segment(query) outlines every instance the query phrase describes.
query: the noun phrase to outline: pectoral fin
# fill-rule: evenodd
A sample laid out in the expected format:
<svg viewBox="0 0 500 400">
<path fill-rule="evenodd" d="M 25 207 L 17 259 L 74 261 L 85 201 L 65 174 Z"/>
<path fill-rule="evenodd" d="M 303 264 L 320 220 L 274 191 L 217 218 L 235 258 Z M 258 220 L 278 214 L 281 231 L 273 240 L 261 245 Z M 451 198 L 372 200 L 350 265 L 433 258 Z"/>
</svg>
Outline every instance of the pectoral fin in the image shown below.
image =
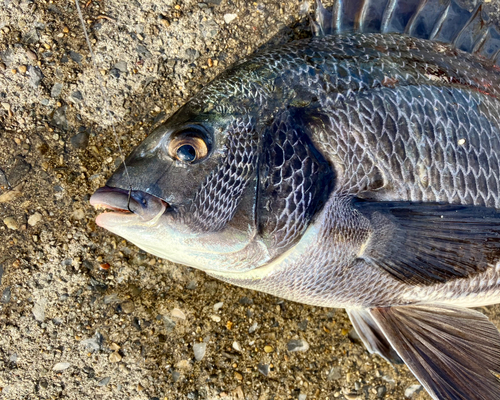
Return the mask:
<svg viewBox="0 0 500 400">
<path fill-rule="evenodd" d="M 370 314 L 392 346 L 433 398 L 437 400 L 487 400 L 500 399 L 500 381 L 494 374 L 500 374 L 500 334 L 494 325 L 482 314 L 476 311 L 457 307 L 427 305 L 429 306 L 407 306 L 369 309 Z"/>
<path fill-rule="evenodd" d="M 485 270 L 500 261 L 500 212 L 495 209 L 477 206 L 470 206 L 424 203 L 354 201 L 354 208 L 370 220 L 373 231 L 360 257 L 372 265 L 378 266 L 399 280 L 413 284 L 429 284 L 448 281 L 453 279 L 470 277 Z"/>
<path fill-rule="evenodd" d="M 373 354 L 374 353 L 379 355 L 391 363 L 397 364 L 401 364 L 402 361 L 396 352 L 392 347 L 381 330 L 371 316 L 369 310 L 365 309 L 346 309 L 346 310 L 355 329 L 368 351 Z"/>
</svg>

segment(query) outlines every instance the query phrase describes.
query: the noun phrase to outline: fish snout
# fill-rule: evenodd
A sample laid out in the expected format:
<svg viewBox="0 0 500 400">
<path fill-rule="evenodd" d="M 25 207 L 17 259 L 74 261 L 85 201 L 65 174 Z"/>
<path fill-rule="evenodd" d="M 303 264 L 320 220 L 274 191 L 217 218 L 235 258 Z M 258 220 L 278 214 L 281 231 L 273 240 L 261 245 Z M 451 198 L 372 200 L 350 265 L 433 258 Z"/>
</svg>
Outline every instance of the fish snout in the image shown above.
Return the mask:
<svg viewBox="0 0 500 400">
<path fill-rule="evenodd" d="M 106 186 L 97 190 L 90 198 L 90 204 L 97 209 L 108 209 L 115 213 L 132 213 L 140 216 L 143 220 L 148 221 L 162 213 L 169 207 L 168 203 L 161 199 L 145 192 L 137 190 L 128 190 L 126 189 Z"/>
</svg>

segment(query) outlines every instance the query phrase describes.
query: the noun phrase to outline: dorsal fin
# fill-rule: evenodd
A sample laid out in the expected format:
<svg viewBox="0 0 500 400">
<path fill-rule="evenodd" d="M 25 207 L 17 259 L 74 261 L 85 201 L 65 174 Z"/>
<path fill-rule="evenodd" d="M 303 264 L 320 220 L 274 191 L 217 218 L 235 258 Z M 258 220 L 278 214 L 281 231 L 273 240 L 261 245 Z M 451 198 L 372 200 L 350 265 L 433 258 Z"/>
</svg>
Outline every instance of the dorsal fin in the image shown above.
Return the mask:
<svg viewBox="0 0 500 400">
<path fill-rule="evenodd" d="M 313 24 L 313 30 L 317 36 L 321 36 L 349 32 L 372 33 L 403 33 L 413 37 L 453 44 L 457 48 L 467 52 L 474 53 L 493 61 L 498 65 L 500 61 L 500 33 L 495 25 L 489 24 L 489 19 L 484 12 L 481 3 L 471 12 L 463 8 L 454 0 L 336 0 L 331 11 L 324 9 L 321 0 L 317 0 L 316 20 Z"/>
</svg>

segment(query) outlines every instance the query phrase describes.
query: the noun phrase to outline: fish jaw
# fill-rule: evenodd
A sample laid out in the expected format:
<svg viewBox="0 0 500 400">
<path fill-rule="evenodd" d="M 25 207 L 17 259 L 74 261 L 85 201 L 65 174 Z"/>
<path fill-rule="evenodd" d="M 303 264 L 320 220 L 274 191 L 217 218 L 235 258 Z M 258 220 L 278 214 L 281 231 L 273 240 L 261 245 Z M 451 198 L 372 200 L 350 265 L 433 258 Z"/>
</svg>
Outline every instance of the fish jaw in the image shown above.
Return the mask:
<svg viewBox="0 0 500 400">
<path fill-rule="evenodd" d="M 229 228 L 221 232 L 203 233 L 191 231 L 179 221 L 175 213 L 165 201 L 143 192 L 133 191 L 129 192 L 123 189 L 104 187 L 91 196 L 90 203 L 97 209 L 107 209 L 112 210 L 100 214 L 96 219 L 97 225 L 131 242 L 143 250 L 156 256 L 170 261 L 206 271 L 224 271 L 228 270 L 238 273 L 254 269 L 269 261 L 270 257 L 267 247 L 260 239 L 255 237 L 253 230 L 249 227 L 247 232 Z"/>
<path fill-rule="evenodd" d="M 132 223 L 139 217 L 144 223 L 155 224 L 156 220 L 163 214 L 168 207 L 168 203 L 156 197 L 143 192 L 110 187 L 106 186 L 97 190 L 90 198 L 90 204 L 97 209 L 109 209 L 113 212 L 105 212 L 97 217 L 96 223 L 103 228 L 108 229 L 108 225 L 115 223 L 123 224 Z"/>
</svg>

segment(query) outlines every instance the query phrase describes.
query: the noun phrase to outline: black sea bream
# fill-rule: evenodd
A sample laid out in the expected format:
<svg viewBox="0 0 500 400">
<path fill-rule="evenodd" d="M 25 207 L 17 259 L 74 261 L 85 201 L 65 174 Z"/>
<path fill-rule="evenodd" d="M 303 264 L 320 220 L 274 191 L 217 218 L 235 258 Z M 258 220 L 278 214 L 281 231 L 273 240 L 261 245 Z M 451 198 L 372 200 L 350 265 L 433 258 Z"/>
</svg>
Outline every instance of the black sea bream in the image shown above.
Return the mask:
<svg viewBox="0 0 500 400">
<path fill-rule="evenodd" d="M 481 6 L 470 12 L 447 0 L 412 1 L 408 0 L 337 1 L 331 14 L 318 3 L 314 27 L 315 37 L 260 51 L 224 72 L 148 136 L 126 160 L 127 172 L 123 166 L 90 198 L 93 205 L 113 209 L 98 216 L 97 223 L 156 256 L 197 268 L 222 280 L 306 304 L 346 308 L 354 326 L 368 349 L 391 361 L 401 358 L 435 399 L 500 399 L 500 332 L 480 313 L 467 308 L 500 303 L 500 92 L 500 33 L 486 22 Z"/>
</svg>

